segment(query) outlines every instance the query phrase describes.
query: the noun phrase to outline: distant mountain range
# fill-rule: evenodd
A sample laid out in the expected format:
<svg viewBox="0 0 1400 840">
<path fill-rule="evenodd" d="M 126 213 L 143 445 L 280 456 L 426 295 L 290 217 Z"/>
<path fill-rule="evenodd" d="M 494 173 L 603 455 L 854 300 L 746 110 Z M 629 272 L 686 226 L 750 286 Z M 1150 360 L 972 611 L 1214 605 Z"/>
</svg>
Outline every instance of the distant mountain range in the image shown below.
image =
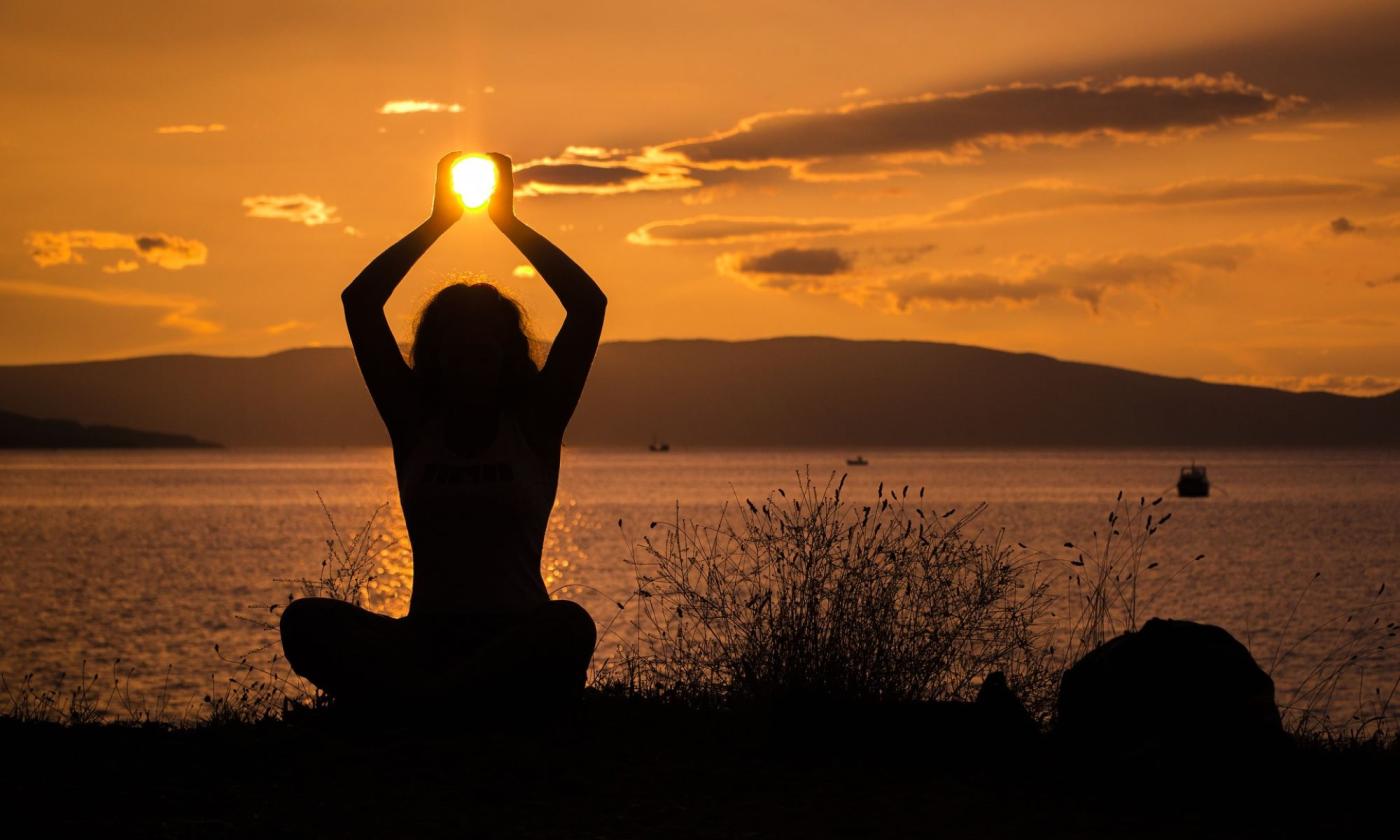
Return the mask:
<svg viewBox="0 0 1400 840">
<path fill-rule="evenodd" d="M 679 448 L 697 446 L 832 446 L 852 449 L 886 446 L 1187 446 L 1289 445 L 1400 446 L 1400 391 L 1371 399 L 1210 383 L 960 345 L 923 342 L 782 338 L 754 341 L 671 340 L 605 343 L 599 350 L 592 376 L 566 438 L 571 445 L 644 446 L 656 436 Z M 388 443 L 349 348 L 306 348 L 253 357 L 170 355 L 107 361 L 0 367 L 0 408 L 32 415 L 179 433 L 236 446 L 376 445 Z"/>
<path fill-rule="evenodd" d="M 159 433 L 106 425 L 86 426 L 70 420 L 31 417 L 0 410 L 0 449 L 115 448 L 219 448 L 219 444 L 199 440 L 187 435 Z"/>
</svg>

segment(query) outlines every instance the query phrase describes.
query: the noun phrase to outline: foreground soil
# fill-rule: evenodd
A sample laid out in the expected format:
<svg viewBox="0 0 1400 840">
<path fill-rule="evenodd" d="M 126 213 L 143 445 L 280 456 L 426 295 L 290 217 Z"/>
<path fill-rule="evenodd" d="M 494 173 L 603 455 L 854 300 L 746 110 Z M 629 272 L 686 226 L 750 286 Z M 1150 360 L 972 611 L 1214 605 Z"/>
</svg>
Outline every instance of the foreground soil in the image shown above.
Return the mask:
<svg viewBox="0 0 1400 840">
<path fill-rule="evenodd" d="M 75 727 L 0 719 L 4 774 L 0 797 L 8 836 L 275 837 L 921 837 L 1155 837 L 1328 836 L 1382 825 L 1397 829 L 1391 798 L 1400 785 L 1400 748 L 1353 747 L 1338 750 L 1295 745 L 1266 756 L 1206 756 L 1190 751 L 1171 759 L 1140 751 L 1082 754 L 1047 737 L 1005 738 L 956 715 L 914 719 L 807 715 L 802 718 L 702 714 L 659 705 L 591 698 L 575 711 L 530 723 L 487 720 L 476 726 L 434 722 L 421 713 L 402 726 L 338 718 L 174 730 L 125 726 Z"/>
</svg>

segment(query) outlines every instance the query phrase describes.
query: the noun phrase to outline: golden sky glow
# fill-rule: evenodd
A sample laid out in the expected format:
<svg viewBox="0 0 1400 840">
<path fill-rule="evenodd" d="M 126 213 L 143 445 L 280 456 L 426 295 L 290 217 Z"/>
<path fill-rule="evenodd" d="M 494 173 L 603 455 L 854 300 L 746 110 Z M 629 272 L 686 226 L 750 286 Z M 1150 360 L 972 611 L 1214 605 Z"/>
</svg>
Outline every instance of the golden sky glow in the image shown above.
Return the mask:
<svg viewBox="0 0 1400 840">
<path fill-rule="evenodd" d="M 503 151 L 516 160 L 517 212 L 590 269 L 610 296 L 606 339 L 810 335 L 950 341 L 1218 380 L 1369 394 L 1400 387 L 1400 137 L 1400 11 L 1393 2 L 1343 2 L 953 3 L 871 2 L 856 16 L 840 4 L 707 3 L 660 27 L 654 5 L 415 3 L 411 10 L 377 3 L 10 3 L 0 13 L 0 192 L 0 364 L 181 352 L 253 354 L 309 344 L 346 345 L 338 292 L 365 262 L 427 215 L 435 161 L 448 150 Z M 389 307 L 401 337 L 422 294 L 455 272 L 485 273 L 520 294 L 542 331 L 554 329 L 561 311 L 483 214 L 469 214 L 423 261 Z"/>
</svg>

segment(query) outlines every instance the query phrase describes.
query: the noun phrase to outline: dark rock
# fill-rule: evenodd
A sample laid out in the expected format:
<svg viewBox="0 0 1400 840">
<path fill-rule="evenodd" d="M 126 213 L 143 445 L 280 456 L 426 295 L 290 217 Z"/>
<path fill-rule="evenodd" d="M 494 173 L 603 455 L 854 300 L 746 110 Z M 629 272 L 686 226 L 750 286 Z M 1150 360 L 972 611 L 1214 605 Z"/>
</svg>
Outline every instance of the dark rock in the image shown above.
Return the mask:
<svg viewBox="0 0 1400 840">
<path fill-rule="evenodd" d="M 1153 618 L 1137 631 L 1107 641 L 1072 666 L 1062 678 L 1056 720 L 1056 734 L 1078 745 L 1100 750 L 1186 753 L 1235 751 L 1279 745 L 1284 739 L 1272 679 L 1256 663 L 1246 647 L 1221 627 L 1187 621 Z"/>
<path fill-rule="evenodd" d="M 997 671 L 988 675 L 984 680 L 975 699 L 975 704 L 984 709 L 1005 729 L 1010 737 L 1034 737 L 1039 731 L 1039 727 L 1034 718 L 1011 689 L 1003 672 Z"/>
</svg>

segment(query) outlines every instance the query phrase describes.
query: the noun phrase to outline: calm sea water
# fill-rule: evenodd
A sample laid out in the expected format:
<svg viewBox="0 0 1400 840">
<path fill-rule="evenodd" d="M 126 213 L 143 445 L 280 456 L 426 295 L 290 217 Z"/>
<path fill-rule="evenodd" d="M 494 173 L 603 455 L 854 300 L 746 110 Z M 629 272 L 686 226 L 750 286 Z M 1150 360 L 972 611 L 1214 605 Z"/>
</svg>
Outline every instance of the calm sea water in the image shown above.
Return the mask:
<svg viewBox="0 0 1400 840">
<path fill-rule="evenodd" d="M 332 534 L 317 492 L 344 533 L 356 531 L 382 506 L 374 532 L 387 540 L 369 606 L 402 615 L 411 583 L 411 563 L 387 448 L 331 450 L 119 451 L 0 454 L 0 670 L 11 683 L 31 671 L 40 685 L 79 671 L 129 674 L 132 694 L 155 694 L 167 681 L 176 704 L 201 696 L 230 673 L 212 647 L 239 654 L 276 640 L 253 621 L 298 588 L 289 579 L 316 575 Z M 1220 451 L 1203 454 L 1217 490 L 1209 499 L 1165 499 L 1173 518 L 1151 541 L 1158 579 L 1145 578 L 1143 613 L 1219 623 L 1248 643 L 1266 669 L 1281 651 L 1295 649 L 1274 670 L 1282 700 L 1360 624 L 1397 617 L 1390 590 L 1400 583 L 1400 453 L 1360 451 Z M 625 559 L 650 522 L 681 513 L 712 520 L 724 502 L 795 486 L 801 469 L 821 483 L 832 473 L 849 472 L 847 494 L 874 497 L 876 485 L 924 487 L 933 508 L 990 505 L 978 522 L 1054 555 L 1101 527 L 1119 491 L 1150 500 L 1170 489 L 1186 453 L 1129 450 L 1104 452 L 924 450 L 872 452 L 867 467 L 847 468 L 844 451 L 711 451 L 655 453 L 599 449 L 568 449 L 546 548 L 546 577 L 607 622 L 635 584 Z M 1356 691 L 1388 690 L 1400 674 L 1400 650 L 1358 649 L 1364 684 L 1349 683 L 1332 705 L 1335 714 L 1356 708 Z M 1178 572 L 1187 559 L 1206 557 Z"/>
</svg>

